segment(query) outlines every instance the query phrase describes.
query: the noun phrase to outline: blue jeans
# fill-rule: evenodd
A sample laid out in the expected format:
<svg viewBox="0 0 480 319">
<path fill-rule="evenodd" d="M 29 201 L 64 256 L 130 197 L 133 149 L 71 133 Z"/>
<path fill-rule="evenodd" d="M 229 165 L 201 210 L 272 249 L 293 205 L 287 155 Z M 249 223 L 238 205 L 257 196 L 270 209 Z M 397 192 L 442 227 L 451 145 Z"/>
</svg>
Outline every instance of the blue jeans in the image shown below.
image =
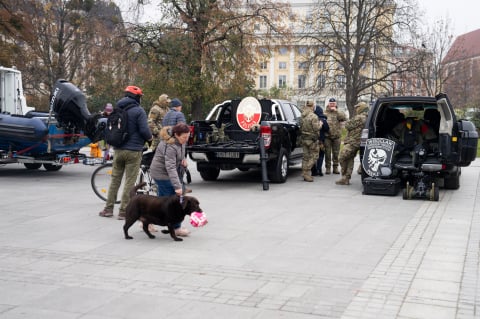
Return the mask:
<svg viewBox="0 0 480 319">
<path fill-rule="evenodd" d="M 170 180 L 159 180 L 155 179 L 155 181 L 157 185 L 157 195 L 160 196 L 168 196 L 175 195 L 175 190 Z M 181 223 L 179 223 L 173 225 L 174 229 L 177 229 L 181 227 Z"/>
</svg>

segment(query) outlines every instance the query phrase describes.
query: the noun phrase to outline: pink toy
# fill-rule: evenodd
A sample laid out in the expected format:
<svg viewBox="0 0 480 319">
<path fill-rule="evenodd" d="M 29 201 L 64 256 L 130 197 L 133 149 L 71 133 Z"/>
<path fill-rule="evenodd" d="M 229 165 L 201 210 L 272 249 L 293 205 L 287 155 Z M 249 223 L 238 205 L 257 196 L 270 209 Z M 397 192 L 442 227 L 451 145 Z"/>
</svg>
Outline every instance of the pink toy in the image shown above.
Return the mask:
<svg viewBox="0 0 480 319">
<path fill-rule="evenodd" d="M 190 222 L 192 226 L 196 227 L 200 227 L 205 225 L 209 222 L 208 221 L 205 214 L 202 212 L 192 212 L 190 216 Z"/>
</svg>

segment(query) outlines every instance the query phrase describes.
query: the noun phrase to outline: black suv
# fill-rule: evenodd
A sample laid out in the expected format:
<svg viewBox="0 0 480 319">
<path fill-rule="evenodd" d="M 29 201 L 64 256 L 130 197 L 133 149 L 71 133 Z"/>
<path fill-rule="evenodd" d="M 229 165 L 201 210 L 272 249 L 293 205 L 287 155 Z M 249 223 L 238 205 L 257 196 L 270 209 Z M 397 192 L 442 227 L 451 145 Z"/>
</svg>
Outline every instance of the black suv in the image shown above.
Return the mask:
<svg viewBox="0 0 480 319">
<path fill-rule="evenodd" d="M 403 199 L 410 199 L 415 197 L 433 200 L 439 200 L 439 186 L 448 189 L 458 189 L 460 185 L 461 166 L 469 166 L 476 156 L 478 134 L 472 122 L 461 119 L 457 119 L 453 108 L 446 94 L 440 94 L 435 97 L 402 96 L 379 98 L 370 110 L 361 138 L 360 154 L 362 161 L 362 183 L 364 187 L 364 194 L 396 195 L 399 190 L 403 187 Z"/>
</svg>

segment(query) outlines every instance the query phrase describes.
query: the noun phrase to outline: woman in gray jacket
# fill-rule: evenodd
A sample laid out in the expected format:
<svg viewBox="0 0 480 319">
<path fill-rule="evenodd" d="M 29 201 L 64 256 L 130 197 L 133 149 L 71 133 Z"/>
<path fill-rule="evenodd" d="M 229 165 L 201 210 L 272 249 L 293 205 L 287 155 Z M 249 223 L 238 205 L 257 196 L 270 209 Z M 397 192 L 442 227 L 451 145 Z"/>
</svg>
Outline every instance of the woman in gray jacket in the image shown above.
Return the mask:
<svg viewBox="0 0 480 319">
<path fill-rule="evenodd" d="M 179 123 L 174 126 L 166 126 L 161 129 L 160 134 L 160 141 L 158 145 L 150 167 L 150 171 L 151 175 L 155 180 L 158 187 L 158 196 L 166 196 L 175 195 L 180 196 L 184 194 L 184 186 L 179 172 L 183 172 L 187 166 L 187 161 L 185 157 L 186 148 L 185 145 L 188 140 L 190 134 L 190 130 L 188 125 L 184 123 Z M 176 236 L 187 236 L 190 232 L 185 228 L 181 228 L 181 223 L 174 225 Z"/>
</svg>

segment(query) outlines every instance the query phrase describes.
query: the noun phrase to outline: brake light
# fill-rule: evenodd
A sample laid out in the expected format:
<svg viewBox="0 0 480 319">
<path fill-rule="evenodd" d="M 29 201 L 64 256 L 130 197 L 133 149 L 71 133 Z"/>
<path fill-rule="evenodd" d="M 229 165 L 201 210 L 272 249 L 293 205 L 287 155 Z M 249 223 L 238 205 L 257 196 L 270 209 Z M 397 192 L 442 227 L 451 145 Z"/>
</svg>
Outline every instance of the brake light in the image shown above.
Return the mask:
<svg viewBox="0 0 480 319">
<path fill-rule="evenodd" d="M 364 146 L 363 147 L 366 145 L 366 142 L 368 138 L 369 130 L 367 129 L 362 129 L 360 140 L 360 146 Z"/>
<path fill-rule="evenodd" d="M 270 126 L 268 125 L 262 125 L 260 128 L 261 138 L 263 138 L 265 148 L 269 148 L 271 144 L 271 139 L 272 131 Z"/>
</svg>

